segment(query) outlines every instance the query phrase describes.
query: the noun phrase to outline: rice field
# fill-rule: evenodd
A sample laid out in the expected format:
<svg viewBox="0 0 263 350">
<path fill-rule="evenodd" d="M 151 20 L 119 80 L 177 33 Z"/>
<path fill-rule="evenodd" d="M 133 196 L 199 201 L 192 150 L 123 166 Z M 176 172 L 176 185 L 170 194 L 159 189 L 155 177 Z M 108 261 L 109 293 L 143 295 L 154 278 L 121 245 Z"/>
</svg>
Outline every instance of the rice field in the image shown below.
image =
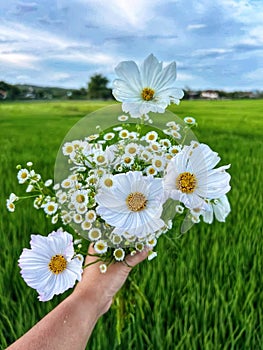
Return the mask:
<svg viewBox="0 0 263 350">
<path fill-rule="evenodd" d="M 133 276 L 144 297 L 139 295 L 132 283 L 128 281 L 122 293 L 124 299 L 129 289 L 133 297 L 129 301 L 130 314 L 126 314 L 120 345 L 116 333 L 116 316 L 121 306 L 116 304 L 99 321 L 86 348 L 92 350 L 108 349 L 165 350 L 263 349 L 263 290 L 262 177 L 263 131 L 262 100 L 241 100 L 236 101 L 183 101 L 180 105 L 169 108 L 180 117 L 191 116 L 198 120 L 198 128 L 194 131 L 200 142 L 208 143 L 222 158 L 220 165 L 231 163 L 231 191 L 229 197 L 233 210 L 225 223 L 197 224 L 177 240 L 178 228 L 167 237 L 161 237 L 157 247 L 158 257 L 150 262 L 144 262 L 134 269 Z M 12 191 L 21 195 L 23 191 L 16 181 L 16 165 L 31 161 L 44 178 L 52 178 L 56 156 L 62 140 L 73 125 L 85 115 L 99 108 L 107 106 L 109 102 L 58 102 L 0 103 L 0 137 L 1 143 L 0 166 L 0 241 L 1 253 L 0 276 L 0 348 L 4 349 L 59 303 L 67 294 L 55 297 L 52 301 L 45 303 L 38 302 L 36 292 L 26 286 L 20 275 L 17 261 L 23 247 L 28 247 L 31 233 L 48 234 L 53 228 L 42 212 L 35 211 L 30 201 L 18 205 L 15 213 L 8 213 L 5 206 L 6 199 Z"/>
</svg>

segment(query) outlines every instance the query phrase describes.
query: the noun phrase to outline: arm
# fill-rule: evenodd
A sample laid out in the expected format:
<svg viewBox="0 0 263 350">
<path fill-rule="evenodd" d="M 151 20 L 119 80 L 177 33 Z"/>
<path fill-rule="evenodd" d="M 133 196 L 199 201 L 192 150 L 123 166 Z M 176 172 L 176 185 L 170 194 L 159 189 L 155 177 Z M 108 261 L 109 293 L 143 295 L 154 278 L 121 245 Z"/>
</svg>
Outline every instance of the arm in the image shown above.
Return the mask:
<svg viewBox="0 0 263 350">
<path fill-rule="evenodd" d="M 99 266 L 99 262 L 84 269 L 81 282 L 76 287 L 72 294 L 61 303 L 41 320 L 23 336 L 10 346 L 7 350 L 69 350 L 84 350 L 93 329 L 100 316 L 107 312 L 111 305 L 114 296 L 124 283 L 131 269 L 123 263 L 115 263 L 110 266 L 105 274 L 100 273 Z M 127 256 L 126 261 L 131 267 L 136 265 L 147 257 L 147 250 L 132 256 Z M 96 260 L 96 257 L 87 256 L 85 264 L 88 264 Z M 94 254 L 94 249 L 90 246 L 89 253 Z"/>
</svg>

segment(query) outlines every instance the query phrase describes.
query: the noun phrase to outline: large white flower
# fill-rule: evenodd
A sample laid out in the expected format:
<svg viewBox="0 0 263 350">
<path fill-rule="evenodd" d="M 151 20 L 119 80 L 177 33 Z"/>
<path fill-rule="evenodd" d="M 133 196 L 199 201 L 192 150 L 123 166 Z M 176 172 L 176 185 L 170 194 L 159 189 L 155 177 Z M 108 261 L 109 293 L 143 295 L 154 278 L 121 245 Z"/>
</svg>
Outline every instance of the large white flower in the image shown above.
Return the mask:
<svg viewBox="0 0 263 350">
<path fill-rule="evenodd" d="M 139 117 L 151 111 L 153 112 L 164 113 L 167 106 L 171 103 L 179 104 L 180 100 L 184 94 L 182 90 L 175 87 L 176 73 L 176 64 L 174 61 L 163 69 L 162 62 L 159 62 L 155 56 L 151 54 L 145 60 L 140 70 L 134 61 L 124 61 L 120 63 L 115 70 L 118 77 L 120 77 L 113 82 L 113 94 L 117 101 L 122 102 L 122 108 L 124 112 L 129 112 L 132 117 Z"/>
<path fill-rule="evenodd" d="M 114 188 L 101 188 L 99 192 L 95 197 L 96 202 L 98 203 L 97 212 L 108 224 L 115 227 L 114 233 L 121 235 L 125 233 L 139 237 L 144 237 L 149 234 L 154 233 L 165 225 L 161 218 L 162 210 L 162 206 L 164 198 L 164 192 L 162 179 L 154 178 L 151 176 L 143 176 L 140 171 L 136 171 L 114 175 Z"/>
<path fill-rule="evenodd" d="M 79 255 L 74 257 L 73 239 L 72 235 L 60 229 L 51 233 L 46 237 L 39 235 L 31 235 L 31 249 L 24 249 L 19 259 L 19 265 L 21 269 L 21 274 L 26 283 L 31 287 L 37 290 L 40 301 L 47 301 L 53 298 L 54 295 L 61 294 L 66 290 L 73 287 L 77 279 L 79 282 L 81 279 L 83 257 Z"/>
<path fill-rule="evenodd" d="M 230 175 L 224 170 L 229 169 L 230 165 L 224 166 L 214 169 L 220 160 L 220 158 L 217 153 L 212 151 L 207 145 L 194 142 L 192 142 L 190 146 L 185 146 L 169 163 L 167 167 L 167 171 L 164 177 L 164 183 L 165 189 L 168 193 L 168 196 L 185 204 L 185 206 L 191 209 L 199 208 L 202 209 L 209 209 L 205 199 L 213 199 L 220 198 L 230 190 Z"/>
</svg>

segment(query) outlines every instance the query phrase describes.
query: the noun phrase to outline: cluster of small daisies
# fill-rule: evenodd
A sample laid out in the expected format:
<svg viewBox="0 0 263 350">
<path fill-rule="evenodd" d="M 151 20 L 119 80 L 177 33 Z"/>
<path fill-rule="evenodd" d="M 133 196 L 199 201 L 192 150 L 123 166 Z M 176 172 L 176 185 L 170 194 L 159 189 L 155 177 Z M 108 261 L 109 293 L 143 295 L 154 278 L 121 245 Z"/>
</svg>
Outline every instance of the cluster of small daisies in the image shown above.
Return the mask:
<svg viewBox="0 0 263 350">
<path fill-rule="evenodd" d="M 45 237 L 38 235 L 31 235 L 31 249 L 24 249 L 19 261 L 21 273 L 27 284 L 38 291 L 40 300 L 47 300 L 73 286 L 75 282 L 81 278 L 83 257 L 79 254 L 83 237 L 93 243 L 96 254 L 101 262 L 100 271 L 105 274 L 108 265 L 116 261 L 125 261 L 127 254 L 133 255 L 150 246 L 149 261 L 158 254 L 153 251 L 159 237 L 171 229 L 176 215 L 185 214 L 188 221 L 198 223 L 201 217 L 206 223 L 212 223 L 214 218 L 223 222 L 231 210 L 226 194 L 230 189 L 230 176 L 226 171 L 230 165 L 215 168 L 221 158 L 206 145 L 193 141 L 184 146 L 188 131 L 197 124 L 193 117 L 184 118 L 184 126 L 173 121 L 168 122 L 163 129 L 156 128 L 148 112 L 163 113 L 170 103 L 178 103 L 183 96 L 182 90 L 175 88 L 174 82 L 176 77 L 175 62 L 164 68 L 152 54 L 146 58 L 140 70 L 134 61 L 121 62 L 116 69 L 118 77 L 114 82 L 113 94 L 117 100 L 122 102 L 122 109 L 127 114 L 120 115 L 116 125 L 102 131 L 98 125 L 96 134 L 89 135 L 85 139 L 66 142 L 62 148 L 63 155 L 68 161 L 68 173 L 61 182 L 53 184 L 52 180 L 43 181 L 40 175 L 33 170 L 31 162 L 27 163 L 27 167 L 18 166 L 18 183 L 26 185 L 27 197 L 34 197 L 34 208 L 43 210 L 53 224 L 71 228 L 78 239 L 75 243 L 72 235 L 61 228 Z M 26 197 L 18 197 L 13 192 L 7 200 L 8 211 L 14 211 L 16 203 Z M 138 118 L 134 123 L 132 118 Z"/>
</svg>

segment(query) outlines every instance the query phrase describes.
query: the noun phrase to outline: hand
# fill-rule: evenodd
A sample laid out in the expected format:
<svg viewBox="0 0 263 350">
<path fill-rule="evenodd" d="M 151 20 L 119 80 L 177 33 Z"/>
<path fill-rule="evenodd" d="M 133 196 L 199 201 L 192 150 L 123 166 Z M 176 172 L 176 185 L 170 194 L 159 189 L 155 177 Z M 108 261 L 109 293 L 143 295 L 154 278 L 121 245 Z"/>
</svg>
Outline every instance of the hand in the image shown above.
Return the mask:
<svg viewBox="0 0 263 350">
<path fill-rule="evenodd" d="M 148 251 L 147 247 L 144 251 L 136 253 L 134 256 L 127 256 L 124 262 L 120 262 L 112 263 L 108 268 L 106 273 L 101 273 L 99 267 L 102 262 L 98 262 L 85 268 L 83 273 L 81 282 L 79 282 L 74 291 L 73 294 L 79 294 L 83 300 L 83 301 L 92 299 L 97 307 L 98 317 L 107 312 L 111 305 L 114 296 L 124 284 L 132 268 L 133 267 L 148 257 Z M 92 255 L 87 255 L 85 262 L 85 266 L 97 260 L 97 256 L 90 256 L 96 254 L 92 244 L 90 244 L 88 253 Z"/>
</svg>

